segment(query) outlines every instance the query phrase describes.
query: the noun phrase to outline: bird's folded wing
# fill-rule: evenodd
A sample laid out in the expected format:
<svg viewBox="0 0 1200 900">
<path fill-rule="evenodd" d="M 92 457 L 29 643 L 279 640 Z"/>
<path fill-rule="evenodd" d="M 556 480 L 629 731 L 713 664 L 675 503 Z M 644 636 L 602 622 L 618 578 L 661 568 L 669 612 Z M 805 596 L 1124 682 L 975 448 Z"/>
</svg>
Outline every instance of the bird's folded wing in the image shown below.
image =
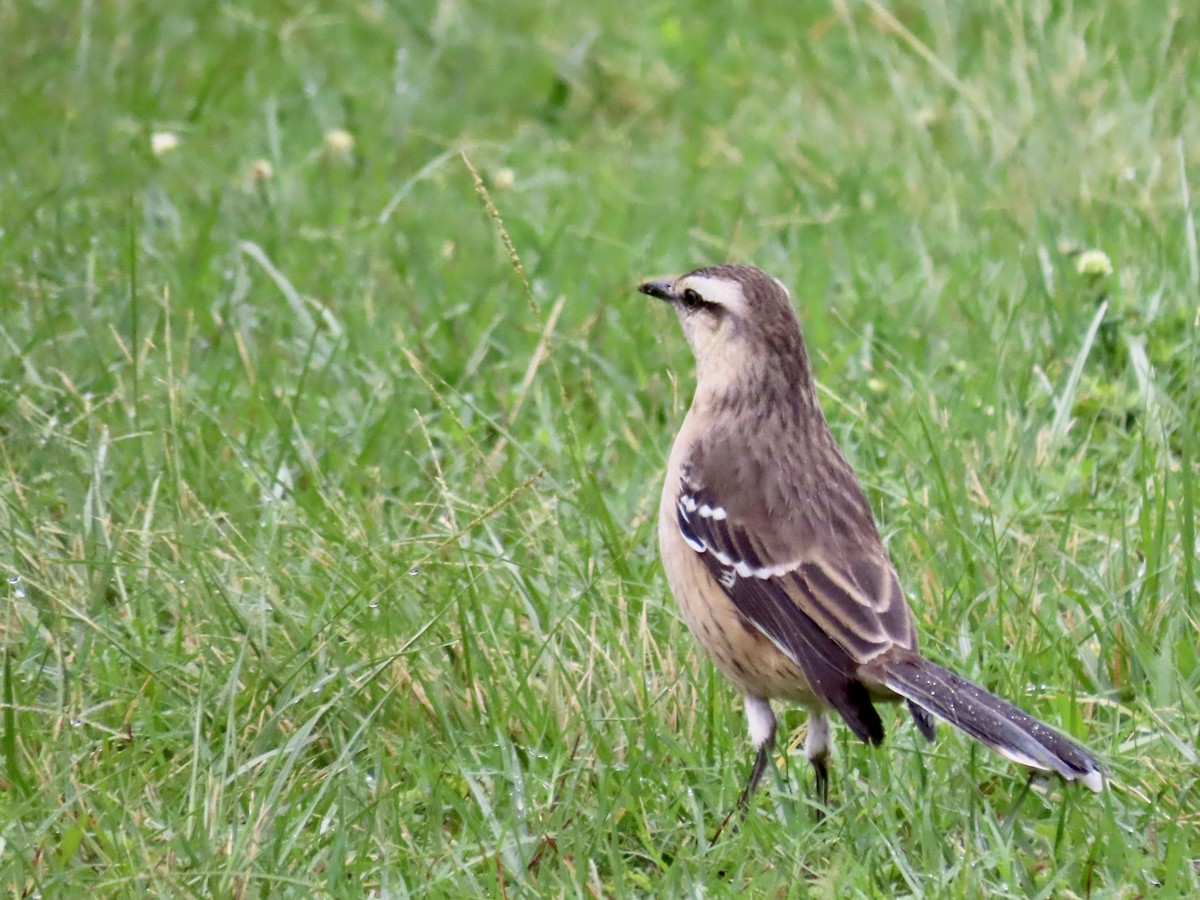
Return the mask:
<svg viewBox="0 0 1200 900">
<path fill-rule="evenodd" d="M 896 644 L 911 645 L 911 621 L 893 569 L 881 549 L 877 559 L 833 559 L 816 548 L 798 548 L 790 559 L 764 559 L 766 546 L 779 546 L 779 541 L 762 541 L 710 491 L 696 486 L 684 478 L 676 506 L 677 523 L 684 539 L 731 599 L 740 613 L 802 669 L 814 693 L 838 709 L 864 740 L 872 740 L 874 729 L 863 711 L 865 692 L 856 677 L 857 668 Z M 859 719 L 863 732 L 854 724 Z"/>
</svg>

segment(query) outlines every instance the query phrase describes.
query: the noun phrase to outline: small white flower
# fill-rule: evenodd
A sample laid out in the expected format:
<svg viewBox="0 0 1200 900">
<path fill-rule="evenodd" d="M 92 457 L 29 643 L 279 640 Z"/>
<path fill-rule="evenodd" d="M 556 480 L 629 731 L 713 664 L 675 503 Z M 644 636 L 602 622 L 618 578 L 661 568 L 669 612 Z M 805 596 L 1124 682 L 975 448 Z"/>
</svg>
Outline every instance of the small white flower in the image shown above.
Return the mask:
<svg viewBox="0 0 1200 900">
<path fill-rule="evenodd" d="M 253 162 L 251 166 L 250 172 L 252 180 L 257 183 L 263 183 L 270 180 L 274 175 L 272 163 L 265 159 L 260 159 Z"/>
<path fill-rule="evenodd" d="M 355 144 L 354 136 L 349 132 L 340 128 L 333 128 L 325 132 L 324 139 L 325 148 L 334 154 L 347 155 L 353 151 Z"/>
<path fill-rule="evenodd" d="M 493 180 L 495 188 L 501 191 L 509 189 L 515 182 L 515 173 L 511 168 L 505 167 L 500 169 L 496 172 Z"/>
<path fill-rule="evenodd" d="M 1076 261 L 1076 269 L 1079 274 L 1088 277 L 1097 278 L 1106 277 L 1112 274 L 1113 268 L 1110 258 L 1104 251 L 1097 249 L 1089 249 L 1080 253 Z"/>
<path fill-rule="evenodd" d="M 156 156 L 162 156 L 173 151 L 178 148 L 181 142 L 179 136 L 172 132 L 156 132 L 151 135 L 151 151 Z"/>
</svg>

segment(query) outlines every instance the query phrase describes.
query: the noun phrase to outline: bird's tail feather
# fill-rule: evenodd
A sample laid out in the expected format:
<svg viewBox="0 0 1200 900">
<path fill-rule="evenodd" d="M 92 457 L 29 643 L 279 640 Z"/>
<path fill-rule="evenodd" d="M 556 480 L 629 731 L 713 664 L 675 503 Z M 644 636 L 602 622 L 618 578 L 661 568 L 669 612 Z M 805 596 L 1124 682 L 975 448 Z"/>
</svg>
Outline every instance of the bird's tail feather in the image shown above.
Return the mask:
<svg viewBox="0 0 1200 900">
<path fill-rule="evenodd" d="M 1079 781 L 1094 791 L 1103 790 L 1104 776 L 1097 760 L 1085 750 L 1048 726 L 958 675 L 916 654 L 886 654 L 872 663 L 879 681 L 915 706 L 932 713 L 1015 762 L 1038 769 L 1056 772 L 1066 779 Z"/>
</svg>

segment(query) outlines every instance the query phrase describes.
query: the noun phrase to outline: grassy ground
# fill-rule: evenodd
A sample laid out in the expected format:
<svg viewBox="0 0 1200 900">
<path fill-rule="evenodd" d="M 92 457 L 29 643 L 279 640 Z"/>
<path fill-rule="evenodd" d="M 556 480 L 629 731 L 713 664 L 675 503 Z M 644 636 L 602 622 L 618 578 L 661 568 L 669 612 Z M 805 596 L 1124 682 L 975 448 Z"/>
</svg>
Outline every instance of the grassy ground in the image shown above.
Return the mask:
<svg viewBox="0 0 1200 900">
<path fill-rule="evenodd" d="M 1 535 L 0 880 L 17 896 L 463 896 L 467 895 L 1178 896 L 1200 892 L 1198 456 L 1200 395 L 1195 187 L 1200 181 L 1200 13 L 1194 4 L 838 0 L 809 4 L 537 3 L 0 3 L 0 531 Z M 926 651 L 1081 738 L 1111 765 L 1112 791 L 1098 797 L 1048 782 L 1023 797 L 1022 771 L 946 729 L 930 747 L 891 709 L 887 748 L 872 752 L 837 727 L 832 811 L 817 824 L 803 756 L 779 752 L 780 772 L 739 832 L 706 840 L 736 797 L 750 760 L 738 698 L 698 656 L 667 594 L 656 556 L 653 521 L 665 452 L 690 395 L 692 361 L 669 313 L 632 291 L 639 277 L 723 260 L 754 261 L 792 284 L 834 428 L 861 474 L 915 608 Z M 1081 276 L 1078 250 L 1106 251 L 1115 271 Z M 786 712 L 784 736 L 802 741 L 803 714 Z M 153 134 L 174 134 L 179 146 L 155 155 Z"/>
</svg>

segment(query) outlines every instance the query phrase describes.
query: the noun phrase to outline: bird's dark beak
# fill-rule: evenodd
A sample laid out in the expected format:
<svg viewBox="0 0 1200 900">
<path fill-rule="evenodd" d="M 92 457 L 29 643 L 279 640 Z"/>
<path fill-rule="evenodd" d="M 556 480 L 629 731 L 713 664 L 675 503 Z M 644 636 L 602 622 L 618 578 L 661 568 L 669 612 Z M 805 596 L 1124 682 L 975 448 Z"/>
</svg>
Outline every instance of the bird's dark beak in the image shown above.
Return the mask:
<svg viewBox="0 0 1200 900">
<path fill-rule="evenodd" d="M 674 281 L 672 278 L 662 278 L 645 282 L 639 286 L 639 291 L 644 294 L 669 302 L 674 300 L 674 296 L 671 292 L 671 287 Z"/>
</svg>

